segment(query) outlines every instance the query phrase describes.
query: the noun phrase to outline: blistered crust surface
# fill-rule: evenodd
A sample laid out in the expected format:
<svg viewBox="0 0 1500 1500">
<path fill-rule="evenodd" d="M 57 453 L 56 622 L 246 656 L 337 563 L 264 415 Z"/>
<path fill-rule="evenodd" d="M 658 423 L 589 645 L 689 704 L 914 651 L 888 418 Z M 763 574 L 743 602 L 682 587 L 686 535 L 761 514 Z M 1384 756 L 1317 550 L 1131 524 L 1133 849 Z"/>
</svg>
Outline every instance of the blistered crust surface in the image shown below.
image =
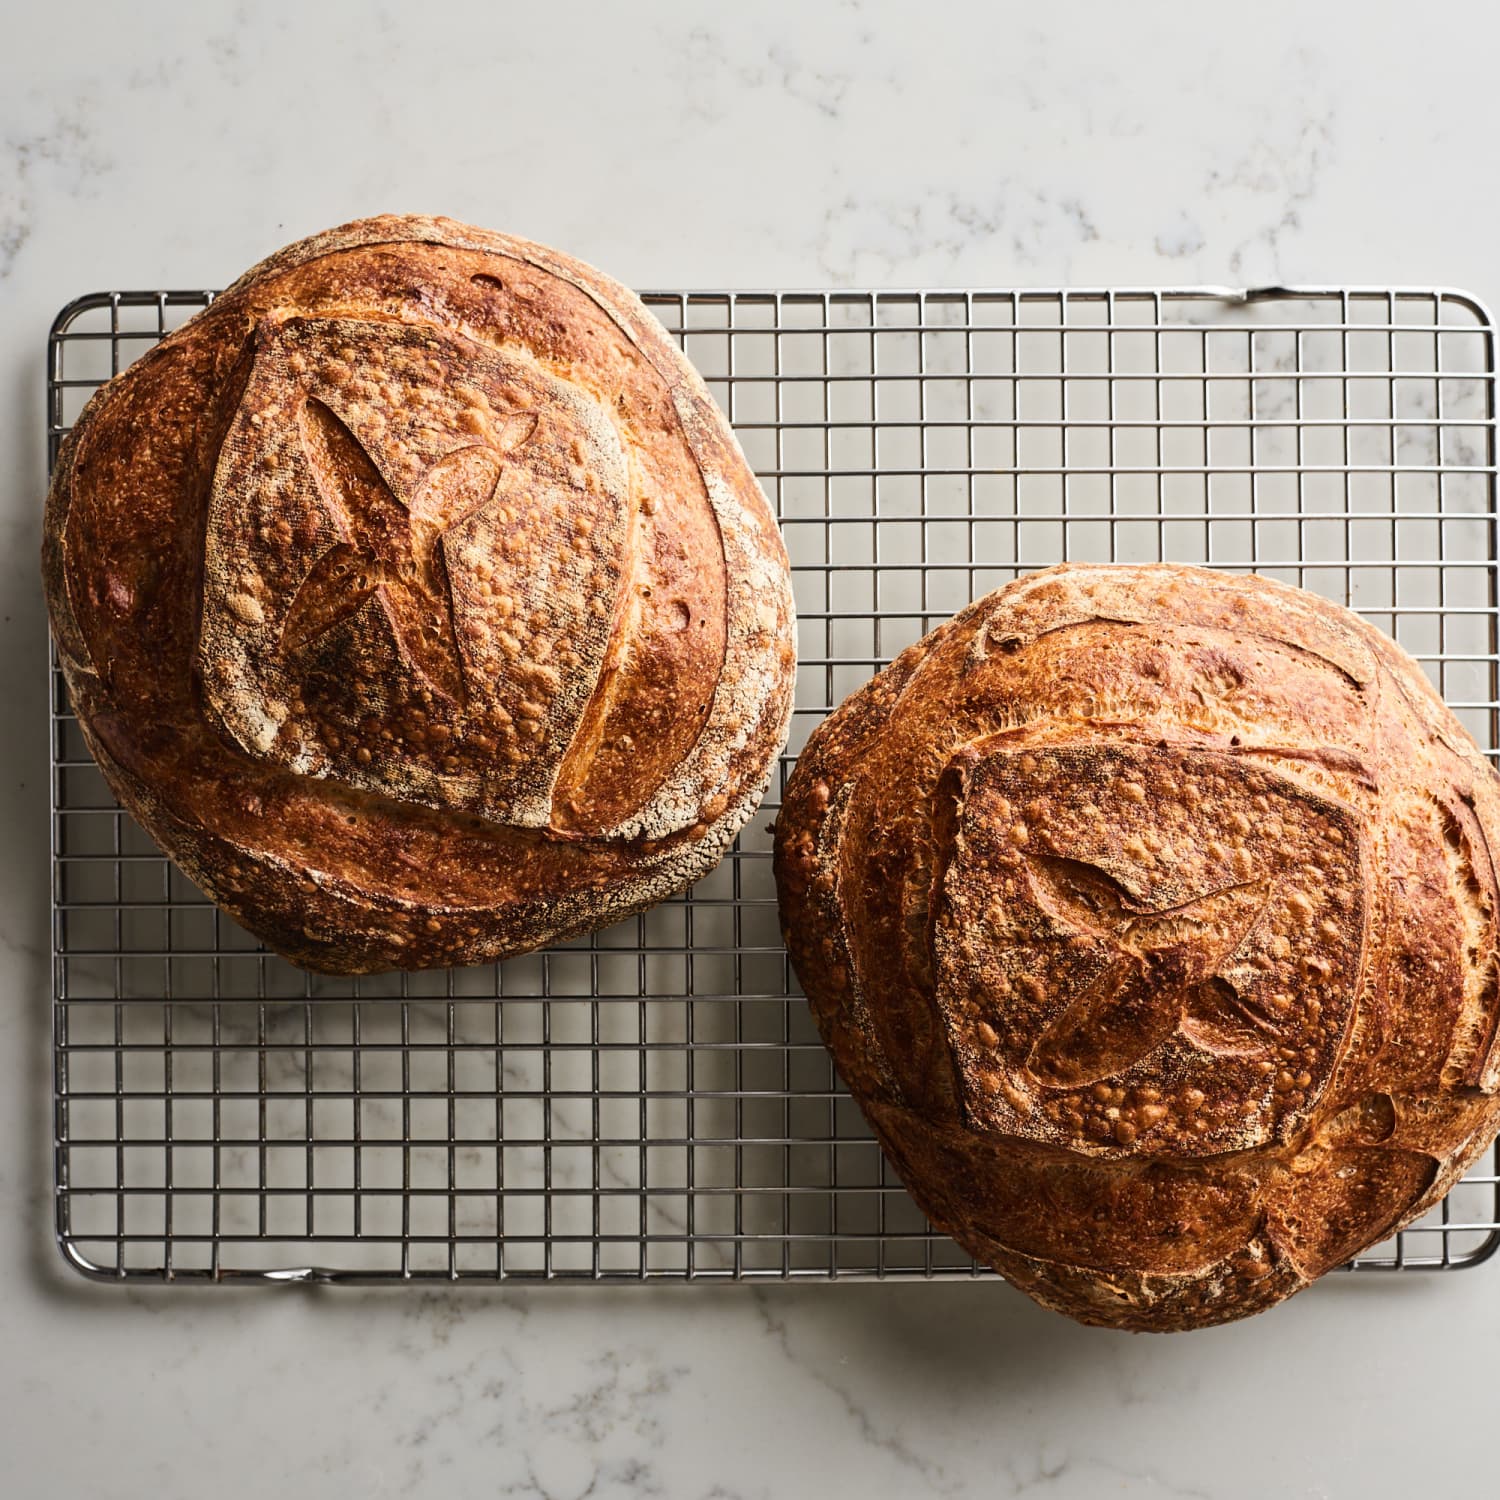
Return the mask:
<svg viewBox="0 0 1500 1500">
<path fill-rule="evenodd" d="M 952 854 L 938 896 L 933 942 L 938 1006 L 958 1065 L 964 1115 L 975 1131 L 1050 1142 L 1098 1155 L 1159 1151 L 1183 1158 L 1257 1146 L 1296 1132 L 1322 1093 L 1345 1035 L 1364 958 L 1364 898 L 1357 817 L 1278 773 L 1215 752 L 1126 745 L 997 749 L 967 775 Z"/>
<path fill-rule="evenodd" d="M 826 1042 L 906 1183 L 933 1220 L 1040 1300 L 1086 1321 L 1142 1329 L 1187 1328 L 1243 1316 L 1278 1301 L 1430 1207 L 1492 1139 L 1497 1127 L 1496 776 L 1416 666 L 1394 644 L 1343 609 L 1269 581 L 1181 568 L 1065 567 L 1034 574 L 982 600 L 906 652 L 817 729 L 799 760 L 777 822 L 776 869 L 785 937 Z"/>
<path fill-rule="evenodd" d="M 776 524 L 729 430 L 696 375 L 635 297 L 592 270 L 534 245 L 443 220 L 390 217 L 353 223 L 272 256 L 95 397 L 64 446 L 49 496 L 43 555 L 49 607 L 79 717 L 115 790 L 215 899 L 294 961 L 343 972 L 477 961 L 523 950 L 639 911 L 712 867 L 757 804 L 787 730 L 794 668 L 791 586 Z"/>
<path fill-rule="evenodd" d="M 466 339 L 391 322 L 298 319 L 260 333 L 246 389 L 221 450 L 209 503 L 199 661 L 207 705 L 245 753 L 370 791 L 528 826 L 548 827 L 557 775 L 599 680 L 629 569 L 634 515 L 619 437 L 603 411 L 560 380 Z"/>
</svg>

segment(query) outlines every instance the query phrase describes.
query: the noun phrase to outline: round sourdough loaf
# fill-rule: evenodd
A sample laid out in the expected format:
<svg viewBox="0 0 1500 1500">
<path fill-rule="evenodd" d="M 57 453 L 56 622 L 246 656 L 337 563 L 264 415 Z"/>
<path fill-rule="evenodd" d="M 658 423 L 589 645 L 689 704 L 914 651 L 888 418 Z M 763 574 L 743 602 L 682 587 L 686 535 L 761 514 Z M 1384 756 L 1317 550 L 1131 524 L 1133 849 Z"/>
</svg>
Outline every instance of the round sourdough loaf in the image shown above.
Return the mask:
<svg viewBox="0 0 1500 1500">
<path fill-rule="evenodd" d="M 1272 1305 L 1433 1206 L 1493 1137 L 1500 1122 L 1494 839 L 1500 825 L 1497 777 L 1410 657 L 1348 611 L 1278 582 L 1176 567 L 1069 567 L 1035 573 L 983 599 L 906 651 L 819 727 L 800 757 L 776 825 L 776 868 L 786 942 L 836 1063 L 911 1192 L 936 1224 L 1041 1302 L 1090 1323 L 1167 1331 L 1227 1321 Z"/>
<path fill-rule="evenodd" d="M 523 951 L 638 912 L 709 870 L 757 805 L 786 734 L 794 673 L 793 614 L 787 561 L 773 515 L 704 384 L 634 295 L 589 268 L 545 248 L 443 219 L 391 216 L 360 221 L 295 244 L 262 263 L 93 398 L 62 447 L 47 506 L 43 566 L 53 628 L 79 725 L 115 793 L 195 882 L 268 944 L 305 967 L 344 973 L 477 962 Z"/>
</svg>

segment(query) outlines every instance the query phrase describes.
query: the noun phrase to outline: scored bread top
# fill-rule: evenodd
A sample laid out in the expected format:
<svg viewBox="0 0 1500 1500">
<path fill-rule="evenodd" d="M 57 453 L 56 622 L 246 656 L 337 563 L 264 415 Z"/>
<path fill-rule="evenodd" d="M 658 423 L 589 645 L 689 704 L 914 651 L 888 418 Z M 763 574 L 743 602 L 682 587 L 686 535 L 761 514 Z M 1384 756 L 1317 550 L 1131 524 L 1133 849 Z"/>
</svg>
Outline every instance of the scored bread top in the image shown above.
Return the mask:
<svg viewBox="0 0 1500 1500">
<path fill-rule="evenodd" d="M 833 1057 L 916 1196 L 944 1229 L 1041 1299 L 1086 1320 L 1143 1328 L 1186 1327 L 1242 1315 L 1286 1295 L 1433 1204 L 1500 1125 L 1495 839 L 1500 823 L 1497 777 L 1411 659 L 1350 612 L 1283 584 L 1186 568 L 1065 566 L 1030 575 L 978 602 L 904 653 L 814 732 L 789 784 L 777 825 L 777 876 L 787 943 Z"/>
<path fill-rule="evenodd" d="M 415 966 L 512 952 L 640 909 L 711 865 L 753 809 L 786 732 L 793 666 L 790 582 L 776 523 L 730 431 L 693 369 L 632 293 L 554 251 L 446 220 L 387 215 L 297 243 L 262 263 L 95 397 L 64 444 L 49 500 L 43 561 L 53 622 L 82 726 L 115 789 L 210 893 L 290 956 L 322 968 Z"/>
</svg>

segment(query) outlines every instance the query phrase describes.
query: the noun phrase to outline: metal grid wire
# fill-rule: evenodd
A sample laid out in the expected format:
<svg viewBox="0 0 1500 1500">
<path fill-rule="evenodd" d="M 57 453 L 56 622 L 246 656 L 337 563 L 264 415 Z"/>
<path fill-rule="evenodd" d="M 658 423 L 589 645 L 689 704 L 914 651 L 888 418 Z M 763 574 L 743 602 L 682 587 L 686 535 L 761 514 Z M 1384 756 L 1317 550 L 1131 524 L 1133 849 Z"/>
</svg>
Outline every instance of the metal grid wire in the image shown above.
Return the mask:
<svg viewBox="0 0 1500 1500">
<path fill-rule="evenodd" d="M 495 967 L 349 980 L 310 976 L 265 953 L 182 877 L 114 802 L 85 751 L 54 664 L 52 686 L 56 1234 L 67 1259 L 85 1274 L 110 1279 L 245 1280 L 946 1278 L 990 1275 L 928 1226 L 887 1168 L 816 1038 L 778 938 L 767 832 L 791 758 L 823 715 L 892 656 L 981 592 L 1055 560 L 1180 561 L 1262 571 L 1350 604 L 1412 651 L 1483 746 L 1497 747 L 1495 340 L 1489 316 L 1468 296 L 1426 289 L 1274 291 L 667 293 L 646 298 L 709 381 L 777 508 L 795 570 L 801 659 L 792 742 L 764 808 L 720 867 L 681 898 L 588 939 Z M 90 392 L 213 296 L 208 292 L 125 292 L 83 297 L 60 314 L 49 342 L 48 414 L 52 452 Z M 1500 1177 L 1488 1161 L 1424 1222 L 1357 1261 L 1356 1268 L 1468 1267 L 1500 1247 Z"/>
</svg>

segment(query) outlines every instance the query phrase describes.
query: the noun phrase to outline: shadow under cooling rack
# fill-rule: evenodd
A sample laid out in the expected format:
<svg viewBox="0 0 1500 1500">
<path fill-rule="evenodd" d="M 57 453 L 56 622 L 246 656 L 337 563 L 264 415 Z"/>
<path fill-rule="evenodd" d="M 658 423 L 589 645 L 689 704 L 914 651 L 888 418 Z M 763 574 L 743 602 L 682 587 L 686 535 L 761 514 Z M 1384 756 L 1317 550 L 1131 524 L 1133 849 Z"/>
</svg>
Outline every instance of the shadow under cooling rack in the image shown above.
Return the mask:
<svg viewBox="0 0 1500 1500">
<path fill-rule="evenodd" d="M 56 1229 L 65 1256 L 86 1274 L 114 1280 L 944 1278 L 991 1275 L 927 1225 L 884 1162 L 818 1040 L 779 943 L 767 832 L 788 767 L 813 725 L 888 659 L 975 596 L 1056 560 L 1177 561 L 1264 572 L 1354 606 L 1415 655 L 1482 746 L 1495 753 L 1497 713 L 1495 343 L 1489 315 L 1465 295 L 1422 289 L 1323 289 L 1250 293 L 1207 291 L 660 293 L 645 298 L 708 380 L 778 511 L 795 573 L 801 657 L 792 741 L 763 808 L 721 866 L 682 897 L 567 947 L 485 968 L 343 981 L 308 975 L 265 953 L 176 872 L 112 798 L 88 756 L 53 664 L 52 770 Z M 115 292 L 81 298 L 60 314 L 48 345 L 50 451 L 97 387 L 213 298 L 209 292 Z M 1500 1179 L 1491 1156 L 1427 1219 L 1357 1260 L 1357 1270 L 1470 1267 L 1500 1247 Z"/>
</svg>

